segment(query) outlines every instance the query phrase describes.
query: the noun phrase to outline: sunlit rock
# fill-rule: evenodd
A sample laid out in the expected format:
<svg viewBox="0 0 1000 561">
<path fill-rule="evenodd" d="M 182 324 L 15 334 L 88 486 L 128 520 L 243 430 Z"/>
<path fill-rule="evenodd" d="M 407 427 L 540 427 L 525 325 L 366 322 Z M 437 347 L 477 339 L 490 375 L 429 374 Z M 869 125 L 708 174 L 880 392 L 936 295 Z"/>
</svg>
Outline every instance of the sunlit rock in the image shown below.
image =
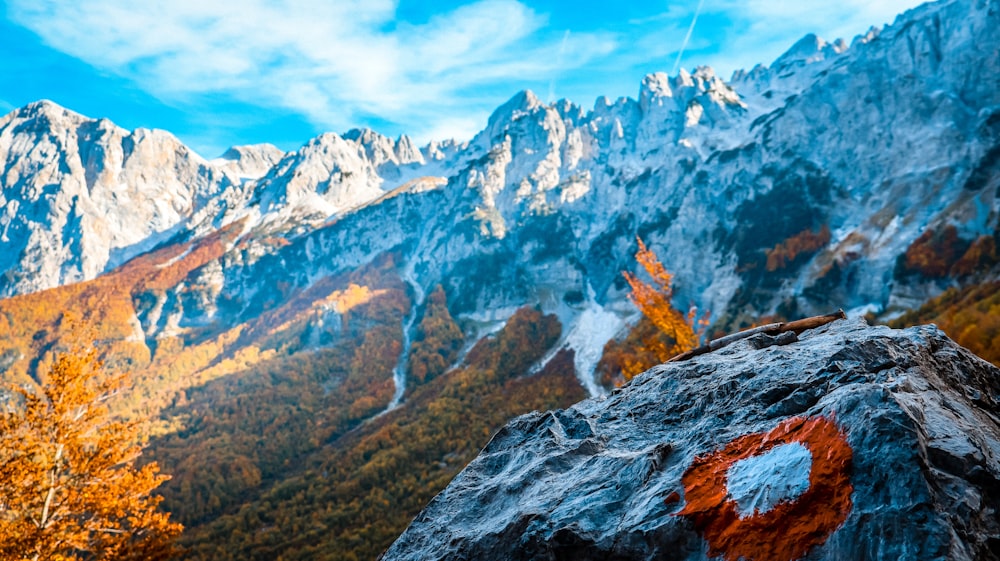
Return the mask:
<svg viewBox="0 0 1000 561">
<path fill-rule="evenodd" d="M 690 360 L 656 367 L 605 398 L 586 400 L 567 410 L 525 415 L 503 427 L 475 460 L 433 500 L 383 556 L 383 560 L 649 559 L 755 561 L 899 559 L 992 560 L 1000 554 L 1000 370 L 955 344 L 933 326 L 899 330 L 868 326 L 861 320 L 842 320 L 803 334 L 789 345 L 761 335 Z"/>
</svg>

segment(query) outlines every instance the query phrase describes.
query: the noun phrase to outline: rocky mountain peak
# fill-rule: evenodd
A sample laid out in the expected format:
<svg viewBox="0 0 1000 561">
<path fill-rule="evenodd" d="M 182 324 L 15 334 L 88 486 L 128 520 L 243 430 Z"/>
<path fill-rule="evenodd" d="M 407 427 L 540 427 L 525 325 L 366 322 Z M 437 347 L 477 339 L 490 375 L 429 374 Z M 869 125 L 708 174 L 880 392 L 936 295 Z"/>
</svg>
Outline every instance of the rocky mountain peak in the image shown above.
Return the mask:
<svg viewBox="0 0 1000 561">
<path fill-rule="evenodd" d="M 210 213 L 217 195 L 227 187 L 230 181 L 167 131 L 142 129 L 130 132 L 106 120 L 93 120 L 48 101 L 40 101 L 8 114 L 0 123 L 0 176 L 4 185 L 0 201 L 7 211 L 0 221 L 0 237 L 4 244 L 0 268 L 8 273 L 0 279 L 0 295 L 8 295 L 96 277 L 108 264 L 115 265 L 148 249 L 174 234 L 198 213 Z"/>
<path fill-rule="evenodd" d="M 797 42 L 787 51 L 780 56 L 772 63 L 771 67 L 778 70 L 790 68 L 796 66 L 803 66 L 835 57 L 849 49 L 847 44 L 842 38 L 830 43 L 812 33 L 809 33 Z"/>
<path fill-rule="evenodd" d="M 522 90 L 496 109 L 489 118 L 486 128 L 481 135 L 485 134 L 485 138 L 494 141 L 501 138 L 503 133 L 513 123 L 527 115 L 532 114 L 542 109 L 544 105 L 538 97 L 530 90 Z"/>
<path fill-rule="evenodd" d="M 728 128 L 745 113 L 746 106 L 738 93 L 708 66 L 697 67 L 693 74 L 681 69 L 677 76 L 670 78 L 663 72 L 646 75 L 640 87 L 638 105 L 643 121 L 638 127 L 640 143 L 654 143 L 657 137 L 679 140 L 685 133 L 685 129 L 698 126 Z"/>
<path fill-rule="evenodd" d="M 369 130 L 321 135 L 294 152 L 244 150 L 240 158 L 206 163 L 165 135 L 121 130 L 106 122 L 72 128 L 72 136 L 33 134 L 6 125 L 0 134 L 5 204 L 0 223 L 5 295 L 92 276 L 176 234 L 204 233 L 245 215 L 253 235 L 287 234 L 290 246 L 267 245 L 277 263 L 301 246 L 321 249 L 330 273 L 367 262 L 380 252 L 409 247 L 425 288 L 448 277 L 455 291 L 478 292 L 464 300 L 467 310 L 501 302 L 504 309 L 549 301 L 577 329 L 582 308 L 560 304 L 563 293 L 593 295 L 593 306 L 613 305 L 627 315 L 619 272 L 634 266 L 634 238 L 641 235 L 677 275 L 678 297 L 721 316 L 737 309 L 757 317 L 789 309 L 810 313 L 829 307 L 884 309 L 920 303 L 948 282 L 904 274 L 895 264 L 926 228 L 955 223 L 965 243 L 996 231 L 1000 200 L 988 186 L 996 142 L 986 133 L 998 103 L 997 14 L 982 1 L 935 3 L 913 12 L 854 50 L 811 36 L 791 50 L 786 60 L 806 60 L 820 52 L 837 56 L 779 71 L 761 65 L 728 84 L 708 68 L 645 77 L 636 98 L 599 99 L 590 112 L 564 100 L 545 105 L 531 91 L 520 92 L 493 113 L 485 129 L 470 142 L 434 142 L 417 152 L 408 137 L 393 139 Z M 518 288 L 464 285 L 464 264 L 501 250 L 512 257 L 496 267 Z M 406 189 L 406 197 L 382 197 L 421 177 L 443 178 L 433 190 Z M 77 251 L 91 242 L 69 233 L 90 230 L 89 221 L 101 222 L 100 247 Z M 226 298 L 243 299 L 246 283 L 233 281 Z M 41 248 L 52 248 L 43 272 L 34 263 Z M 392 237 L 380 234 L 404 214 L 407 220 Z M 313 273 L 298 269 L 288 273 L 308 283 Z M 59 199 L 54 211 L 30 205 Z M 233 270 L 230 278 L 253 278 L 254 273 Z M 451 238 L 457 230 L 467 237 L 461 245 Z M 794 251 L 808 237 L 808 251 Z M 107 208 L 116 219 L 103 224 Z M 73 262 L 81 252 L 88 266 Z"/>
<path fill-rule="evenodd" d="M 868 31 L 855 37 L 851 44 L 852 48 L 860 44 L 868 43 L 878 38 L 882 30 L 881 27 L 871 26 Z"/>
<path fill-rule="evenodd" d="M 796 559 L 900 559 L 996 560 L 1000 552 L 1000 370 L 961 348 L 932 326 L 901 330 L 867 326 L 862 320 L 844 320 L 786 339 L 759 335 L 693 360 L 656 367 L 607 397 L 582 402 L 568 409 L 522 416 L 501 429 L 479 455 L 418 515 L 381 561 L 452 559 L 640 559 L 792 561 Z"/>
<path fill-rule="evenodd" d="M 396 139 L 395 146 L 395 158 L 399 164 L 424 164 L 425 160 L 422 152 L 409 136 L 405 135 L 401 135 Z"/>
<path fill-rule="evenodd" d="M 344 134 L 342 138 L 349 141 L 353 141 L 364 150 L 367 157 L 371 162 L 377 166 L 394 159 L 395 157 L 394 151 L 395 143 L 392 139 L 373 130 L 368 128 L 361 129 L 353 129 Z"/>
<path fill-rule="evenodd" d="M 429 142 L 427 146 L 422 149 L 422 153 L 427 161 L 440 161 L 448 159 L 467 147 L 468 142 L 461 142 L 453 139 L 447 140 L 433 140 Z"/>
<path fill-rule="evenodd" d="M 646 112 L 652 104 L 657 103 L 663 104 L 660 98 L 673 98 L 673 92 L 670 79 L 665 72 L 657 72 L 645 76 L 641 83 L 639 93 L 639 100 L 640 106 Z M 690 77 L 685 70 L 681 69 L 682 74 L 678 75 L 675 81 L 679 87 L 690 86 L 694 84 L 690 82 Z"/>
<path fill-rule="evenodd" d="M 333 133 L 324 133 L 312 139 L 297 151 L 287 155 L 272 168 L 270 172 L 253 186 L 253 201 L 266 222 L 280 225 L 292 220 L 317 221 L 376 198 L 383 193 L 379 169 L 395 163 L 393 140 L 369 130 L 352 130 L 343 136 Z"/>
<path fill-rule="evenodd" d="M 231 147 L 218 159 L 212 162 L 220 167 L 234 174 L 241 179 L 257 179 L 262 177 L 286 155 L 284 151 L 269 143 Z"/>
<path fill-rule="evenodd" d="M 6 125 L 5 121 L 17 119 L 22 121 L 41 120 L 48 127 L 77 125 L 89 119 L 80 114 L 65 108 L 50 100 L 43 99 L 28 104 L 9 113 L 0 120 L 0 126 Z"/>
<path fill-rule="evenodd" d="M 345 140 L 353 141 L 364 150 L 366 157 L 380 172 L 384 167 L 395 168 L 399 166 L 416 163 L 421 164 L 425 163 L 423 156 L 409 137 L 402 135 L 395 140 L 368 128 L 362 129 L 353 129 L 342 135 Z"/>
</svg>

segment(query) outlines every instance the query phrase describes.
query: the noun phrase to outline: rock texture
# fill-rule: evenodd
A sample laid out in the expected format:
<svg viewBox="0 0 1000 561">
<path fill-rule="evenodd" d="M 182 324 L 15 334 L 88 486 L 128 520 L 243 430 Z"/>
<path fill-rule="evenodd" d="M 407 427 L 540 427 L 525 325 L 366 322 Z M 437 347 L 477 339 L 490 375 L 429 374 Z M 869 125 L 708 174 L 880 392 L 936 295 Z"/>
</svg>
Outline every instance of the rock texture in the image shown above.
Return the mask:
<svg viewBox="0 0 1000 561">
<path fill-rule="evenodd" d="M 164 243 L 204 236 L 241 219 L 262 238 L 297 227 L 302 229 L 369 202 L 415 177 L 412 169 L 425 164 L 424 157 L 407 136 L 394 141 L 371 131 L 352 131 L 343 136 L 323 134 L 290 154 L 268 144 L 232 147 L 218 159 L 207 161 L 166 131 L 143 129 L 128 131 L 105 119 L 91 119 L 47 101 L 38 101 L 0 117 L 0 298 L 91 279 Z M 434 145 L 434 152 L 444 158 L 441 145 Z"/>
<path fill-rule="evenodd" d="M 607 397 L 587 400 L 567 410 L 524 415 L 500 430 L 481 454 L 436 497 L 382 557 L 383 561 L 523 559 L 752 559 L 757 561 L 921 559 L 1000 560 L 1000 370 L 959 347 L 933 326 L 897 330 L 869 326 L 860 320 L 842 320 L 801 335 L 797 341 L 782 345 L 762 335 L 690 361 L 656 367 Z M 704 505 L 706 498 L 725 507 L 714 511 Z"/>
</svg>

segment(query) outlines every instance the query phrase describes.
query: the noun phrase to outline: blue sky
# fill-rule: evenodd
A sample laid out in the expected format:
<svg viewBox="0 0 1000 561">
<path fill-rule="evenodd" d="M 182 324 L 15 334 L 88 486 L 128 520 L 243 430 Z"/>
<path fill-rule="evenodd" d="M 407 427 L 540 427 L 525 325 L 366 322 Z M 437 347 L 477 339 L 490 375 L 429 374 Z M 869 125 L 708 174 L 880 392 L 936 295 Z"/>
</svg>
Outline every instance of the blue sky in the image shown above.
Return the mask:
<svg viewBox="0 0 1000 561">
<path fill-rule="evenodd" d="M 117 0 L 0 0 L 0 114 L 44 97 L 90 117 L 106 117 L 126 128 L 146 127 L 168 129 L 205 157 L 215 157 L 231 145 L 270 142 L 290 151 L 318 133 L 366 126 L 388 135 L 408 134 L 421 142 L 452 137 L 465 140 L 483 127 L 491 111 L 518 91 L 529 88 L 545 100 L 567 98 L 590 108 L 598 96 L 635 96 L 643 75 L 657 71 L 672 72 L 683 45 L 682 68 L 709 64 L 727 79 L 735 69 L 770 63 L 806 33 L 813 32 L 827 39 L 847 38 L 892 21 L 896 14 L 919 4 L 917 0 L 847 0 L 819 3 L 785 0 L 594 1 L 499 0 L 423 2 L 414 0 L 244 1 L 182 0 L 141 2 Z M 684 40 L 696 11 L 697 23 L 686 46 Z"/>
</svg>

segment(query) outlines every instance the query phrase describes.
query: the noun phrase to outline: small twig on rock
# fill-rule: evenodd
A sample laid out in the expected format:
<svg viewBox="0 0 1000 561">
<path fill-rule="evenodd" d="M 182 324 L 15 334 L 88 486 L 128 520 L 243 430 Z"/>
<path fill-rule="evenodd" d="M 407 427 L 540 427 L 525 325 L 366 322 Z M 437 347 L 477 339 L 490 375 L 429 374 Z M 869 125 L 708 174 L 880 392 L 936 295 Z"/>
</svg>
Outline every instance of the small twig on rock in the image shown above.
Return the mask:
<svg viewBox="0 0 1000 561">
<path fill-rule="evenodd" d="M 729 345 L 734 342 L 744 339 L 759 333 L 774 335 L 790 331 L 799 334 L 808 329 L 812 329 L 832 322 L 839 319 L 846 319 L 846 313 L 841 309 L 834 313 L 806 318 L 794 321 L 773 323 L 752 328 L 716 339 L 707 344 L 680 354 L 668 360 L 668 362 L 674 362 L 687 360 L 695 356 L 711 352 Z"/>
</svg>

